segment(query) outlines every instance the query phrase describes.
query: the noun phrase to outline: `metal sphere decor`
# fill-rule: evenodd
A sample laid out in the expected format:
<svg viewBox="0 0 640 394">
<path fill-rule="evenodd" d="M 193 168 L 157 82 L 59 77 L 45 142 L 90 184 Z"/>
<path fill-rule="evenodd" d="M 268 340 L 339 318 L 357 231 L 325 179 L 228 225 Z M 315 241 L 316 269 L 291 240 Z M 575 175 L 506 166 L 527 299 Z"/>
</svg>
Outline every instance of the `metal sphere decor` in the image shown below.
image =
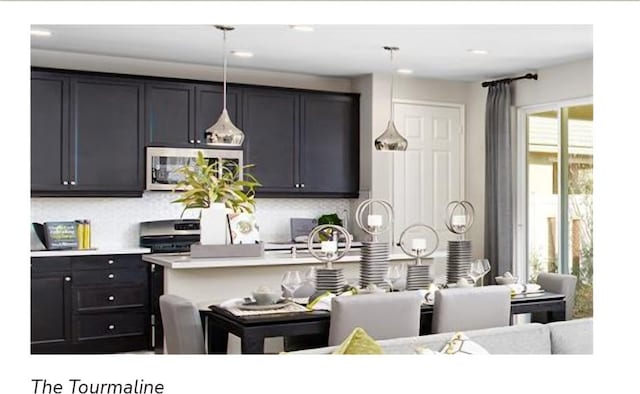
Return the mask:
<svg viewBox="0 0 640 394">
<path fill-rule="evenodd" d="M 404 253 L 417 259 L 418 264 L 421 258 L 429 256 L 435 252 L 439 244 L 439 237 L 436 231 L 433 227 L 423 224 L 415 224 L 408 227 L 401 233 L 400 237 L 399 244 Z M 427 247 L 427 238 L 417 239 L 412 239 L 412 241 L 420 241 L 413 245 L 407 245 L 408 241 L 406 238 L 408 233 L 412 230 L 417 228 L 421 228 L 432 234 L 435 241 L 431 248 Z"/>
<path fill-rule="evenodd" d="M 467 201 L 463 200 L 461 201 L 452 201 L 448 204 L 446 209 L 447 215 L 445 220 L 445 224 L 448 230 L 455 234 L 461 235 L 467 232 L 473 224 L 475 211 L 473 205 Z"/>
<path fill-rule="evenodd" d="M 351 247 L 351 237 L 348 231 L 343 226 L 327 224 L 317 226 L 311 231 L 308 237 L 308 244 L 307 244 L 309 253 L 318 260 L 327 263 L 329 268 L 331 268 L 331 263 L 338 260 L 348 253 Z M 336 242 L 336 252 L 323 252 L 322 249 L 318 249 L 313 246 L 315 237 L 319 235 L 322 232 L 326 232 L 326 230 L 331 230 L 334 240 L 323 242 Z M 337 240 L 340 236 L 336 236 L 336 232 L 344 235 L 345 239 L 345 247 L 341 250 L 337 250 Z"/>
<path fill-rule="evenodd" d="M 358 227 L 368 234 L 372 235 L 372 237 L 375 241 L 377 235 L 380 235 L 389 231 L 393 223 L 394 217 L 394 211 L 392 206 L 388 201 L 380 199 L 367 199 L 360 203 L 355 212 L 355 220 Z M 385 221 L 380 215 L 368 215 L 366 225 L 363 221 L 363 214 L 372 204 L 379 204 L 384 208 L 387 217 Z M 375 222 L 379 220 L 379 224 Z"/>
</svg>

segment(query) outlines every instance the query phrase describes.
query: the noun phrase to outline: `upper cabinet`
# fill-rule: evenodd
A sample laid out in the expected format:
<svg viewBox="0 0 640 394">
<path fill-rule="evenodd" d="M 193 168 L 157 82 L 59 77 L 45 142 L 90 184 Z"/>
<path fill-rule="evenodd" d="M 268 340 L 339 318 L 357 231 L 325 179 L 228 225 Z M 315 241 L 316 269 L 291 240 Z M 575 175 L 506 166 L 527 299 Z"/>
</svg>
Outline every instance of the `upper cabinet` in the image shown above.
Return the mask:
<svg viewBox="0 0 640 394">
<path fill-rule="evenodd" d="M 31 133 L 32 165 L 32 195 L 38 196 L 73 195 L 97 196 L 102 195 L 125 196 L 141 195 L 143 188 L 143 107 L 144 99 L 143 85 L 140 81 L 124 78 L 89 76 L 60 73 L 33 72 L 31 109 L 32 125 Z"/>
<path fill-rule="evenodd" d="M 222 112 L 224 97 L 222 84 L 180 80 L 44 69 L 33 69 L 32 73 L 31 94 L 31 188 L 33 196 L 140 196 L 144 189 L 145 146 L 207 148 L 205 131 L 216 122 Z M 359 186 L 359 98 L 357 94 L 334 93 L 261 86 L 233 85 L 227 87 L 226 105 L 229 115 L 235 125 L 246 133 L 242 148 L 244 155 L 244 163 L 256 165 L 249 171 L 264 185 L 257 190 L 257 197 L 357 197 Z"/>
</svg>

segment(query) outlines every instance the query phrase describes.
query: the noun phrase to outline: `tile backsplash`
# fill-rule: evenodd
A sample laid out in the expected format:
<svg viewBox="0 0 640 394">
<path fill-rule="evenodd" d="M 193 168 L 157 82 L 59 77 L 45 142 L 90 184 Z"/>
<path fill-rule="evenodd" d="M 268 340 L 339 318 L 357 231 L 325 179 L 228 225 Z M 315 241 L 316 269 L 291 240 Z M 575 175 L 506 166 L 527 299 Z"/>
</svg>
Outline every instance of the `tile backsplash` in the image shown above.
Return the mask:
<svg viewBox="0 0 640 394">
<path fill-rule="evenodd" d="M 121 248 L 138 246 L 138 231 L 140 222 L 147 221 L 179 218 L 182 210 L 182 205 L 169 203 L 178 196 L 168 192 L 145 192 L 142 198 L 31 198 L 31 222 L 61 221 L 81 219 L 90 219 L 92 226 L 92 246 L 100 248 Z M 264 199 L 256 199 L 256 216 L 262 240 L 271 242 L 286 241 L 290 239 L 289 219 L 293 217 L 308 218 L 316 218 L 325 213 L 337 213 L 340 217 L 349 216 L 348 226 L 351 227 L 350 208 L 350 199 Z M 195 218 L 198 214 L 198 210 L 191 210 L 184 213 L 184 218 Z"/>
</svg>

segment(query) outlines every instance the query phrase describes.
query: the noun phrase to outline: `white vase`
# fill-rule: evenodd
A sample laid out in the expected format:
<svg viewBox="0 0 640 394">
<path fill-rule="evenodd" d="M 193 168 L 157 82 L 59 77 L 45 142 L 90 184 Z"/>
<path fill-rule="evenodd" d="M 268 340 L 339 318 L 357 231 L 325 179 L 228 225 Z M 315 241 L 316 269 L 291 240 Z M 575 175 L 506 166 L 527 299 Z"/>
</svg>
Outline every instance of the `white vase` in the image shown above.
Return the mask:
<svg viewBox="0 0 640 394">
<path fill-rule="evenodd" d="M 212 203 L 210 207 L 201 210 L 200 227 L 200 243 L 204 245 L 223 245 L 227 243 L 228 232 L 227 219 L 227 212 L 224 203 Z"/>
</svg>

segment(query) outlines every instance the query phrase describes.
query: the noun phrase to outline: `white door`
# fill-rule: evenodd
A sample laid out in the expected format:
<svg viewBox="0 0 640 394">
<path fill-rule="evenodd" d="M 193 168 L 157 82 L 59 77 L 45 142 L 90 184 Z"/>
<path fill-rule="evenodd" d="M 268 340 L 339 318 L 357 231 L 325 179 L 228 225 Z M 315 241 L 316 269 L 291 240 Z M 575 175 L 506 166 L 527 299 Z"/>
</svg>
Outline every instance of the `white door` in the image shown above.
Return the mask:
<svg viewBox="0 0 640 394">
<path fill-rule="evenodd" d="M 446 249 L 446 240 L 453 237 L 446 228 L 444 221 L 447 205 L 450 201 L 463 199 L 463 145 L 462 108 L 457 106 L 444 106 L 398 103 L 394 103 L 394 120 L 398 129 L 408 140 L 407 152 L 394 153 L 393 172 L 393 204 L 396 215 L 394 230 L 395 241 L 397 242 L 401 233 L 407 226 L 418 223 L 426 224 L 435 228 L 440 238 L 440 249 Z"/>
</svg>

